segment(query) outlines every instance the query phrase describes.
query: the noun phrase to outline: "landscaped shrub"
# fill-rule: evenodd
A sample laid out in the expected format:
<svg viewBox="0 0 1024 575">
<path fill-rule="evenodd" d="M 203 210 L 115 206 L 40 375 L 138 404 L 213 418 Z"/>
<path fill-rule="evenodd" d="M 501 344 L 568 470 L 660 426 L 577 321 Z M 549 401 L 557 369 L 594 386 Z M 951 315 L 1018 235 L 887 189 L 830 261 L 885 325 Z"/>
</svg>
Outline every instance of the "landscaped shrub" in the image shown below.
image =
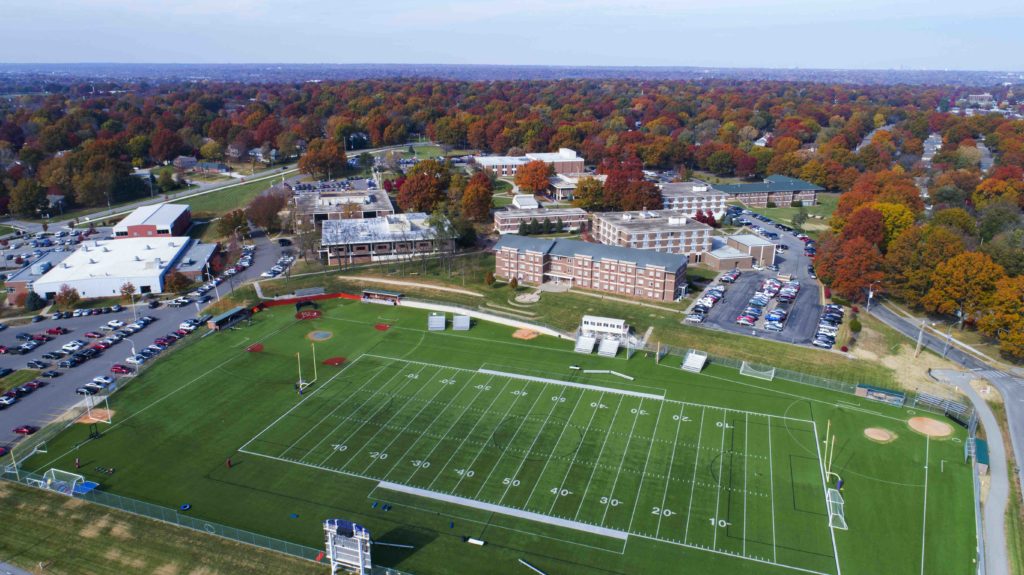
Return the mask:
<svg viewBox="0 0 1024 575">
<path fill-rule="evenodd" d="M 849 351 L 848 347 L 845 345 L 843 346 L 841 346 L 840 350 L 845 353 Z"/>
<path fill-rule="evenodd" d="M 858 333 L 862 330 L 862 325 L 860 321 L 856 318 L 855 318 L 850 321 L 849 327 L 852 333 Z"/>
</svg>

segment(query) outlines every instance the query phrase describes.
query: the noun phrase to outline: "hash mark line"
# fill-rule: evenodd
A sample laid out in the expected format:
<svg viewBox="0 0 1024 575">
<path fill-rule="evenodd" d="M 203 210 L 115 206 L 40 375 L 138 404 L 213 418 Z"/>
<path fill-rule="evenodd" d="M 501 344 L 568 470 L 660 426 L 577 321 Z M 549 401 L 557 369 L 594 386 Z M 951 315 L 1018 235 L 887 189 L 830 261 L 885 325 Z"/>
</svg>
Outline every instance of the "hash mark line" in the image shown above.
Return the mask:
<svg viewBox="0 0 1024 575">
<path fill-rule="evenodd" d="M 552 396 L 552 407 L 541 425 L 530 446 L 527 450 L 527 454 L 533 450 L 547 425 L 552 415 L 560 403 L 559 399 L 564 398 L 565 389 L 561 389 L 558 396 Z M 507 495 L 509 490 L 513 487 L 513 483 L 528 459 L 525 455 L 521 460 L 515 472 L 511 477 L 512 481 L 506 487 L 502 495 L 497 502 L 499 506 Z M 537 480 L 534 484 L 535 487 L 539 481 L 539 476 Z M 499 464 L 501 458 L 499 456 Z"/>
<path fill-rule="evenodd" d="M 447 411 L 443 409 L 439 409 L 434 417 L 427 426 L 421 430 L 412 430 L 419 433 L 420 437 L 410 443 L 409 445 L 399 458 L 396 458 L 393 464 L 383 476 L 383 480 L 387 480 L 390 475 L 398 466 L 401 461 L 404 460 L 417 444 L 420 438 L 426 435 L 442 415 Z M 462 385 L 462 386 L 458 393 L 452 398 L 453 400 L 460 395 L 465 390 L 470 388 L 468 381 Z M 412 420 L 410 420 L 399 434 L 405 433 L 412 422 Z M 424 408 L 431 404 L 428 402 L 424 404 Z M 444 389 L 448 384 L 443 384 L 441 389 Z M 391 444 L 389 444 L 385 449 L 385 451 L 390 448 Z M 425 458 L 421 461 L 430 461 Z M 477 396 L 482 391 L 481 390 L 477 392 Z M 461 418 L 462 414 L 460 413 L 459 417 Z M 391 443 L 395 442 L 393 439 Z"/>
<path fill-rule="evenodd" d="M 769 460 L 770 473 L 769 471 L 770 483 L 771 506 L 772 526 L 772 535 L 773 557 L 773 561 L 777 560 L 776 534 L 775 523 L 774 488 L 773 458 L 772 453 L 771 430 L 772 426 L 771 421 L 771 416 L 768 416 L 768 426 Z M 817 447 L 817 436 L 815 432 L 815 444 Z"/>
<path fill-rule="evenodd" d="M 523 415 L 521 421 L 509 441 L 508 447 L 512 447 L 517 437 L 518 437 L 530 414 L 542 396 L 546 395 L 547 385 L 538 394 L 534 401 Z M 490 470 L 473 497 L 473 499 L 479 499 L 480 494 L 508 452 L 507 450 L 503 450 L 499 457 Z M 483 453 L 484 448 L 482 448 L 469 466 L 472 467 Z M 501 425 L 501 420 L 492 432 L 492 436 Z M 518 395 L 513 403 L 514 406 L 523 395 Z M 513 478 L 509 478 L 511 482 Z"/>
<path fill-rule="evenodd" d="M 748 469 L 749 461 L 746 453 L 749 445 L 749 416 L 745 415 L 744 446 L 744 490 L 743 513 L 743 532 L 742 552 L 745 557 L 746 553 L 746 542 L 747 520 L 747 496 L 745 492 L 747 488 Z"/>
<path fill-rule="evenodd" d="M 720 502 L 721 492 L 721 484 L 724 460 L 724 441 L 728 424 L 726 418 L 728 413 L 723 413 L 722 428 L 722 434 L 719 459 L 720 464 L 719 467 L 716 495 L 716 505 L 715 518 L 716 524 L 719 519 Z M 717 549 L 717 534 L 720 529 L 717 525 L 713 527 L 713 548 Z"/>
<path fill-rule="evenodd" d="M 695 450 L 694 470 L 691 482 L 691 491 L 688 506 L 686 524 L 683 541 L 685 543 L 688 539 L 688 534 L 694 491 L 696 484 L 696 477 L 700 452 L 700 446 L 703 428 L 703 422 L 706 410 L 702 408 L 701 418 L 699 426 L 698 439 L 698 446 Z"/>
<path fill-rule="evenodd" d="M 578 406 L 582 401 L 586 393 L 581 393 L 578 398 L 569 416 L 566 421 L 566 425 L 563 426 L 552 448 L 552 455 L 556 452 L 557 448 L 565 433 L 565 431 L 571 427 L 570 423 Z M 540 484 L 548 466 L 552 460 L 557 459 L 554 457 L 547 457 L 540 473 L 526 501 L 522 507 L 528 508 L 537 487 Z"/>
<path fill-rule="evenodd" d="M 723 556 L 731 557 L 766 565 L 770 565 L 799 572 L 806 573 L 813 575 L 829 575 L 831 574 L 790 565 L 750 556 L 744 557 L 728 551 L 712 549 L 702 546 L 687 543 L 669 539 L 658 539 L 645 534 L 637 533 L 631 534 L 631 536 L 660 542 L 711 553 Z"/>
<path fill-rule="evenodd" d="M 285 457 L 287 453 L 331 416 L 348 403 L 351 398 L 357 397 L 359 392 L 362 390 L 379 375 L 385 371 L 386 366 L 382 366 L 374 375 L 370 377 L 353 393 L 329 412 L 314 425 L 310 426 L 307 430 L 290 444 L 279 456 Z M 308 397 L 297 403 L 296 408 L 307 400 Z M 384 384 L 386 386 L 394 376 Z"/>
<path fill-rule="evenodd" d="M 341 441 L 337 444 L 346 445 L 354 437 L 356 433 L 368 424 L 374 417 L 385 409 L 389 405 L 390 401 L 385 401 L 382 405 L 378 406 L 370 415 L 366 417 L 367 422 L 361 424 Z M 348 421 L 349 417 L 343 419 L 312 448 L 306 454 L 303 459 L 307 457 L 325 441 L 330 438 Z M 419 372 L 414 373 L 416 377 L 409 377 L 412 373 L 406 375 L 406 382 L 400 386 L 396 393 L 403 391 L 411 382 L 417 380 L 419 375 L 423 368 L 421 367 Z M 325 458 L 319 464 L 324 467 L 336 451 L 332 449 Z M 377 396 L 381 390 L 377 390 L 360 407 L 367 404 L 371 398 Z"/>
<path fill-rule="evenodd" d="M 593 412 L 585 430 L 581 437 L 580 442 L 573 454 L 572 458 L 564 476 L 557 486 L 559 492 L 564 488 L 564 484 L 568 478 L 571 471 L 576 462 L 576 459 L 585 442 L 590 430 L 592 424 L 603 402 L 604 393 L 602 392 L 597 401 L 592 403 L 592 405 L 596 403 Z M 560 496 L 556 495 L 547 514 L 551 515 Z M 599 462 L 595 461 L 595 465 Z"/>
<path fill-rule="evenodd" d="M 668 468 L 666 475 L 665 488 L 663 494 L 661 509 L 664 509 L 667 502 L 667 496 L 670 484 L 671 484 L 671 475 L 676 449 L 673 447 Z M 677 427 L 675 437 L 675 441 L 678 441 L 679 434 L 685 411 L 685 405 L 681 406 L 677 421 Z M 660 530 L 663 514 L 659 514 L 655 537 L 660 537 Z"/>
<path fill-rule="evenodd" d="M 467 440 L 477 428 L 484 418 L 480 418 L 473 425 L 459 444 L 441 469 L 428 486 L 427 489 L 432 490 L 434 484 L 442 475 L 456 455 L 460 451 Z M 511 380 L 506 380 L 501 389 L 494 396 L 488 406 L 488 410 L 494 404 L 511 382 Z"/>
<path fill-rule="evenodd" d="M 453 421 L 441 438 L 438 439 L 427 454 L 423 459 L 427 462 L 437 448 L 447 440 L 448 436 L 455 427 L 462 419 L 468 411 L 469 405 L 473 404 L 490 384 L 494 377 L 488 379 L 486 384 L 480 384 L 476 395 L 473 399 Z M 407 481 L 411 486 L 413 477 L 423 468 L 417 468 Z M 470 385 L 472 378 L 465 385 Z M 414 447 L 418 441 L 413 443 Z M 466 438 L 462 438 L 464 443 Z M 423 434 L 426 435 L 426 429 Z M 443 471 L 443 468 L 438 472 Z"/>
<path fill-rule="evenodd" d="M 926 435 L 926 453 L 924 469 L 925 474 L 924 489 L 924 500 L 922 522 L 922 540 L 921 563 L 921 573 L 924 574 L 925 570 L 925 551 L 927 519 L 927 505 L 928 483 L 929 452 L 930 442 L 930 438 Z"/>
<path fill-rule="evenodd" d="M 389 441 L 385 447 L 378 450 L 382 453 L 387 453 L 391 446 L 407 431 L 409 427 L 440 394 L 447 389 L 448 384 L 442 382 L 438 390 L 432 397 L 430 401 L 424 403 L 422 407 L 409 419 L 400 431 Z M 369 440 L 363 443 L 364 447 L 368 447 L 373 440 L 385 429 L 388 423 L 397 416 L 401 409 L 395 411 L 395 415 L 381 426 L 377 433 Z M 365 475 L 377 460 L 372 459 L 361 473 Z M 438 410 L 438 412 L 424 430 L 428 429 L 444 410 Z M 434 381 L 435 377 L 443 372 L 439 370 L 423 387 L 425 387 Z M 389 473 L 399 461 L 397 458 L 389 470 Z M 462 387 L 455 395 L 452 399 L 457 396 L 466 387 Z M 403 459 L 408 450 L 408 448 L 402 455 Z"/>
<path fill-rule="evenodd" d="M 620 478 L 623 465 L 633 439 L 632 434 L 635 429 L 636 424 L 643 411 L 642 409 L 643 401 L 642 398 L 640 403 L 637 407 L 633 423 L 630 430 L 630 437 L 626 444 L 618 466 L 613 484 L 607 495 L 608 500 L 605 506 L 605 510 L 600 523 L 603 525 L 606 519 L 608 511 L 610 510 L 611 504 L 619 478 Z M 656 432 L 656 427 L 652 432 L 652 437 Z M 661 406 L 659 406 L 659 416 L 660 414 Z M 645 464 L 644 471 L 646 471 L 646 459 Z M 641 486 L 643 477 L 641 475 Z"/>
<path fill-rule="evenodd" d="M 648 451 L 635 499 L 633 510 L 631 511 L 630 520 L 627 528 L 627 532 L 631 531 L 636 512 L 641 495 L 640 496 L 647 473 L 647 469 L 650 459 L 654 441 L 650 441 Z M 659 405 L 659 410 L 654 427 L 651 434 L 652 440 L 657 433 L 658 427 L 664 404 L 662 401 Z"/>
<path fill-rule="evenodd" d="M 584 503 L 593 479 L 598 467 L 595 465 L 590 475 L 579 505 L 573 519 L 575 521 L 578 517 Z M 599 464 L 605 448 L 610 434 L 606 433 L 600 450 L 594 462 Z M 609 426 L 609 429 L 613 428 L 619 411 L 621 408 L 623 401 L 622 397 L 620 397 L 611 422 Z"/>
</svg>

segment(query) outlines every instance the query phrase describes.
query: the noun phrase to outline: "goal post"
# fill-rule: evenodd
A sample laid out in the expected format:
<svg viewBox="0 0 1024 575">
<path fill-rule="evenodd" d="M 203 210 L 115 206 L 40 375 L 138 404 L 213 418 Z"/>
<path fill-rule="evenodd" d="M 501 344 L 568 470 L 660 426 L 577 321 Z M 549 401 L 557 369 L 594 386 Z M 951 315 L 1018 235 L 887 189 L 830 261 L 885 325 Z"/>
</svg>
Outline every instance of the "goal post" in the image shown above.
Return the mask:
<svg viewBox="0 0 1024 575">
<path fill-rule="evenodd" d="M 49 470 L 45 471 L 38 486 L 45 489 L 69 496 L 74 495 L 76 487 L 85 482 L 85 478 L 82 475 L 54 468 L 50 468 Z"/>
<path fill-rule="evenodd" d="M 844 507 L 845 503 L 840 491 L 834 488 L 829 488 L 827 492 L 827 500 L 830 519 L 830 527 L 842 530 L 847 530 L 848 526 L 846 521 Z"/>
<path fill-rule="evenodd" d="M 753 364 L 746 361 L 743 361 L 739 371 L 740 374 L 750 377 L 770 381 L 774 379 L 776 369 L 775 367 Z"/>
</svg>

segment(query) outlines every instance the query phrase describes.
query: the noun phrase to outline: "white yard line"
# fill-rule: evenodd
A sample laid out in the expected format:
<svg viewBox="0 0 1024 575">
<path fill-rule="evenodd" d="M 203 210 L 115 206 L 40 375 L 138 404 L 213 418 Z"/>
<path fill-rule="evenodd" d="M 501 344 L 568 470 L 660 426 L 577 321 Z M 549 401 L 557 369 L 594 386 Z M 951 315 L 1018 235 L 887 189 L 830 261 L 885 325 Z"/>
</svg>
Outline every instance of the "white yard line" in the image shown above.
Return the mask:
<svg viewBox="0 0 1024 575">
<path fill-rule="evenodd" d="M 748 458 L 749 416 L 745 416 L 744 443 L 744 490 L 743 511 L 742 552 L 745 557 L 746 552 L 747 510 L 747 484 L 749 457 Z"/>
<path fill-rule="evenodd" d="M 435 451 L 447 440 L 448 436 L 465 414 L 468 413 L 470 406 L 474 404 L 479 397 L 485 390 L 485 386 L 491 383 L 493 377 L 488 379 L 486 384 L 482 384 L 476 395 L 464 408 L 457 418 L 453 421 L 440 440 L 436 441 L 434 445 L 423 459 L 424 461 L 428 461 Z M 407 482 L 410 483 L 415 476 L 422 468 L 417 468 L 409 478 Z M 472 384 L 472 376 L 470 382 L 466 385 Z M 466 440 L 463 437 L 463 442 Z"/>
<path fill-rule="evenodd" d="M 676 450 L 675 446 L 678 442 L 679 434 L 685 411 L 685 406 L 681 406 L 677 421 L 677 427 L 668 469 L 665 476 L 665 485 L 661 507 L 663 510 L 667 502 L 667 496 L 671 482 L 671 474 Z M 660 537 L 660 530 L 663 514 L 659 514 L 655 537 Z"/>
<path fill-rule="evenodd" d="M 365 421 L 358 426 L 342 440 L 337 442 L 338 445 L 347 445 L 350 440 L 378 414 L 388 407 L 391 403 L 390 399 L 379 406 L 369 415 L 365 417 Z M 348 421 L 353 414 L 344 418 L 329 432 L 325 433 L 323 438 L 303 456 L 303 459 L 308 456 L 324 442 L 333 439 L 335 433 L 348 422 Z M 393 396 L 404 391 L 408 385 L 414 381 L 418 381 L 418 377 L 420 372 L 416 372 L 416 378 L 406 376 L 406 382 L 401 385 L 398 390 L 391 394 Z M 332 449 L 328 454 L 318 465 L 325 467 L 327 463 L 337 451 Z M 379 390 L 370 397 L 376 396 L 380 390 Z"/>
<path fill-rule="evenodd" d="M 482 417 L 475 422 L 473 426 L 458 445 L 444 465 L 429 485 L 427 489 L 432 489 L 434 484 L 443 474 L 454 458 L 461 450 L 466 441 L 477 428 L 484 418 Z M 488 406 L 488 410 L 494 404 L 507 387 L 511 380 L 507 380 L 502 387 L 494 396 Z"/>
<path fill-rule="evenodd" d="M 827 478 L 825 475 L 825 467 L 822 459 L 821 448 L 817 439 L 818 435 L 816 423 L 812 422 L 812 426 L 815 446 L 818 457 L 820 473 L 823 489 L 824 490 L 826 511 L 825 515 L 828 520 L 827 526 L 831 536 L 836 567 L 836 575 L 841 575 L 841 571 L 838 554 L 838 549 L 835 537 L 835 531 L 831 526 L 831 519 L 830 510 L 828 506 L 828 494 Z M 774 518 L 774 491 L 772 494 L 773 513 Z M 770 429 L 770 417 L 769 419 L 769 431 Z M 774 519 L 773 521 L 773 531 L 774 529 Z"/>
<path fill-rule="evenodd" d="M 405 450 L 394 462 L 388 470 L 382 477 L 386 480 L 399 464 L 408 455 L 418 442 L 419 438 L 415 440 L 410 442 L 408 447 Z M 437 412 L 431 422 L 420 431 L 421 435 L 425 435 L 430 429 L 438 420 L 442 415 L 446 413 L 446 408 L 438 408 Z M 408 427 L 412 422 L 412 420 L 410 420 L 399 434 L 385 447 L 383 451 L 386 452 L 391 446 L 397 438 L 407 431 Z M 451 400 L 453 400 L 459 396 L 466 389 L 470 389 L 468 380 Z M 436 401 L 436 394 L 435 397 L 425 404 L 424 407 L 431 404 L 431 402 Z M 441 388 L 442 390 L 449 384 L 445 384 Z M 438 441 L 438 444 L 444 441 L 442 440 Z M 428 461 L 430 460 L 424 459 L 421 461 Z M 367 470 L 370 469 L 368 465 Z M 480 392 L 478 391 L 477 396 Z"/>
<path fill-rule="evenodd" d="M 925 574 L 925 563 L 927 515 L 928 474 L 929 460 L 930 438 L 926 435 L 926 453 L 924 469 L 925 474 L 924 487 L 924 500 L 922 520 L 921 569 L 921 574 Z"/>
<path fill-rule="evenodd" d="M 601 448 L 597 456 L 594 461 L 594 465 L 590 475 L 580 503 L 574 516 L 573 520 L 577 519 L 584 503 L 586 500 L 586 496 L 589 491 L 594 475 L 595 475 L 608 440 L 611 434 L 610 431 L 614 426 L 619 411 L 623 402 L 621 398 L 620 398 L 611 422 L 609 426 L 609 432 L 606 432 Z"/>
<path fill-rule="evenodd" d="M 542 396 L 546 395 L 547 384 L 544 389 L 538 393 L 536 398 L 524 415 L 522 416 L 521 420 L 507 446 L 511 448 L 515 440 L 519 435 L 529 416 Z M 495 471 L 497 470 L 505 456 L 512 450 L 510 448 L 502 451 L 499 457 L 486 476 L 474 496 L 474 499 L 478 499 L 480 495 Z M 471 469 L 486 448 L 482 448 L 474 459 L 470 466 Z M 523 396 L 520 394 L 513 403 L 513 406 Z"/>
<path fill-rule="evenodd" d="M 431 407 L 433 403 L 437 398 L 446 388 L 448 384 L 442 384 L 431 398 L 423 403 L 420 409 L 411 417 L 407 421 L 400 431 L 382 448 L 376 451 L 386 454 L 395 441 L 400 437 L 408 430 L 410 425 L 420 416 L 427 407 Z M 367 441 L 362 444 L 368 447 L 387 426 L 390 421 L 396 417 L 401 410 L 401 407 L 382 425 L 376 434 Z M 439 369 L 421 388 L 427 387 L 439 375 L 444 372 Z M 366 474 L 372 465 L 378 460 L 372 459 L 361 472 L 361 474 Z M 438 408 L 438 413 L 431 422 L 436 421 L 437 416 L 445 410 Z M 410 403 L 414 398 L 410 398 Z M 399 461 L 397 458 L 395 464 Z"/>
<path fill-rule="evenodd" d="M 776 538 L 775 521 L 774 492 L 774 480 L 771 435 L 771 418 L 769 415 L 768 424 L 769 461 L 770 473 L 769 472 L 770 483 L 771 506 L 772 526 L 772 535 L 773 561 L 777 560 Z M 817 445 L 817 441 L 815 438 L 815 444 Z M 817 438 L 816 432 L 814 437 Z"/>
<path fill-rule="evenodd" d="M 553 396 L 552 407 L 541 425 L 530 446 L 522 458 L 516 470 L 510 478 L 514 482 L 521 471 L 530 454 L 536 445 L 544 430 L 550 420 L 551 416 L 560 403 L 559 399 L 564 397 L 565 390 L 563 388 L 557 396 Z M 507 495 L 509 490 L 514 486 L 511 481 L 506 487 L 497 503 L 501 504 Z M 539 476 L 537 482 L 539 484 Z"/>
<path fill-rule="evenodd" d="M 664 401 L 659 404 L 659 411 L 656 418 L 656 422 L 651 435 L 652 439 L 649 443 L 649 446 L 643 469 L 641 473 L 641 479 L 637 491 L 633 508 L 630 517 L 630 521 L 627 528 L 627 532 L 632 530 L 632 526 L 635 516 L 643 486 L 647 473 L 647 468 L 649 463 L 652 450 L 654 443 L 653 439 L 657 434 L 658 426 L 660 422 L 660 416 L 664 406 Z M 614 494 L 614 485 L 612 491 Z"/>
<path fill-rule="evenodd" d="M 637 407 L 633 423 L 631 427 L 629 437 L 619 463 L 615 478 L 607 496 L 608 500 L 605 506 L 605 510 L 602 516 L 601 523 L 603 525 L 606 519 L 608 511 L 610 510 L 612 501 L 623 466 L 633 440 L 633 433 L 637 422 L 643 411 L 643 399 Z M 645 461 L 644 471 L 641 475 L 641 487 L 646 467 L 646 459 Z M 656 428 L 652 433 L 652 439 L 656 432 Z M 659 404 L 659 415 L 660 417 L 661 406 Z M 653 444 L 653 441 L 649 441 L 649 446 Z"/>
<path fill-rule="evenodd" d="M 832 575 L 827 573 L 766 560 L 754 557 L 746 557 L 728 551 L 712 549 L 705 547 L 694 545 L 672 540 L 659 539 L 643 534 L 631 533 L 629 537 L 636 537 L 706 552 L 715 554 L 782 568 L 813 575 Z"/>
<path fill-rule="evenodd" d="M 579 444 L 573 454 L 573 456 L 563 478 L 556 487 L 560 492 L 572 469 L 576 462 L 576 458 L 585 443 L 586 437 L 590 430 L 592 424 L 600 408 L 595 407 L 582 436 Z M 548 514 L 552 513 L 559 497 L 557 494 L 549 509 Z M 602 392 L 597 401 L 591 403 L 595 403 L 599 406 L 602 404 L 604 393 Z"/>
<path fill-rule="evenodd" d="M 721 484 L 724 460 L 725 459 L 724 450 L 724 443 L 726 432 L 728 425 L 726 418 L 727 413 L 723 413 L 722 428 L 722 435 L 719 453 L 719 468 L 716 495 L 716 507 L 714 519 L 716 523 L 713 529 L 713 543 L 712 547 L 717 549 L 717 534 L 720 529 L 718 526 L 721 490 Z"/>
<path fill-rule="evenodd" d="M 694 491 L 696 484 L 696 477 L 700 452 L 700 447 L 702 436 L 704 415 L 706 410 L 702 409 L 700 422 L 699 425 L 698 442 L 695 451 L 695 455 L 693 475 L 691 481 L 691 488 L 690 497 L 688 503 L 686 525 L 683 538 L 684 544 L 688 539 L 688 532 L 690 521 Z"/>
<path fill-rule="evenodd" d="M 568 418 L 562 428 L 554 444 L 553 450 L 557 448 L 565 433 L 565 431 L 571 427 L 570 423 L 575 412 L 586 393 L 581 393 L 578 398 Z M 528 508 L 537 487 L 540 484 L 548 466 L 555 457 L 548 457 L 543 465 L 537 481 L 531 490 L 523 507 Z"/>
<path fill-rule="evenodd" d="M 477 372 L 488 374 L 518 379 L 527 381 L 564 386 L 594 391 L 598 391 L 636 397 L 650 399 L 664 400 L 664 395 L 658 395 L 593 385 L 565 381 L 548 378 L 494 370 L 481 368 Z"/>
</svg>

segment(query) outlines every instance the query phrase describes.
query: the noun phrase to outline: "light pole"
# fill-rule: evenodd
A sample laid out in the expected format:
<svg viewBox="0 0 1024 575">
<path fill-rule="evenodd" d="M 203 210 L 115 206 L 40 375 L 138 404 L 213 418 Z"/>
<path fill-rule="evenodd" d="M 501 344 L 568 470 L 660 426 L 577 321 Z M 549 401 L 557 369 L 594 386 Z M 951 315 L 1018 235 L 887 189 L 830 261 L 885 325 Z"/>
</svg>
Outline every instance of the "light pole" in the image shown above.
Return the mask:
<svg viewBox="0 0 1024 575">
<path fill-rule="evenodd" d="M 125 338 L 125 340 L 129 342 L 131 345 L 131 356 L 133 357 L 137 355 L 135 344 L 135 342 L 130 338 Z"/>
<path fill-rule="evenodd" d="M 870 312 L 872 300 L 873 300 L 875 291 L 874 290 L 874 286 L 881 283 L 880 279 L 870 283 L 868 290 L 867 311 Z"/>
<path fill-rule="evenodd" d="M 215 294 L 219 303 L 220 301 L 219 290 L 217 286 L 217 283 L 213 281 L 214 279 L 210 271 L 209 265 L 209 261 L 205 265 L 206 271 L 207 280 L 214 284 L 214 288 Z M 198 300 L 197 303 L 197 314 L 199 310 L 198 305 Z"/>
<path fill-rule="evenodd" d="M 951 343 L 951 333 L 953 325 L 954 324 L 950 323 L 947 332 L 946 336 L 946 340 L 942 354 L 942 357 L 945 358 Z"/>
<path fill-rule="evenodd" d="M 137 313 L 135 304 L 134 299 L 134 291 L 133 291 L 129 294 L 130 296 L 131 306 L 133 314 L 133 321 L 136 322 L 138 321 Z"/>
</svg>

